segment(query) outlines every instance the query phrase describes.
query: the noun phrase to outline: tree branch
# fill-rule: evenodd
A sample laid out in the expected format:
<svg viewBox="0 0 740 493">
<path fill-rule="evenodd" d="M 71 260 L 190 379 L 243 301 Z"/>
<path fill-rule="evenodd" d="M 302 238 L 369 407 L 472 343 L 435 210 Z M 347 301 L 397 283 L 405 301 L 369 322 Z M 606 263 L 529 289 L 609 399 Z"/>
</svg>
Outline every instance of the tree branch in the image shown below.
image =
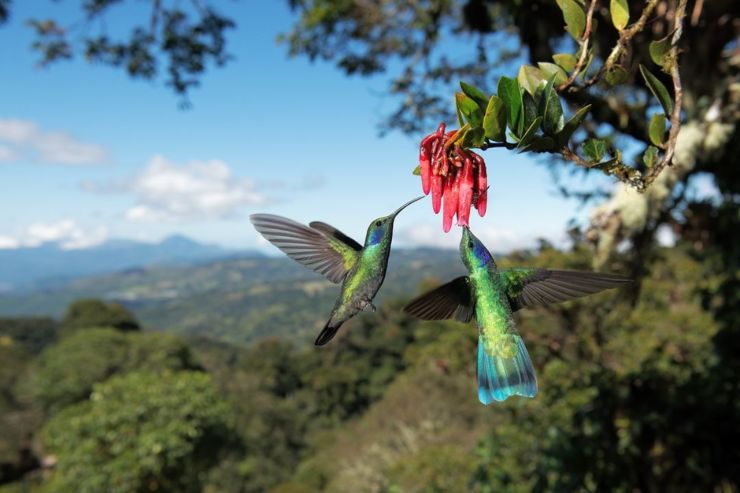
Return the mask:
<svg viewBox="0 0 740 493">
<path fill-rule="evenodd" d="M 671 65 L 670 72 L 672 78 L 674 91 L 674 100 L 673 111 L 671 117 L 671 126 L 665 152 L 661 161 L 651 169 L 645 178 L 645 186 L 649 186 L 662 171 L 667 166 L 671 165 L 675 150 L 677 138 L 680 128 L 682 104 L 682 87 L 679 70 L 678 57 L 678 44 L 682 35 L 682 30 L 683 23 L 686 13 L 687 0 L 679 0 L 675 13 L 674 20 L 674 33 L 671 41 L 670 60 Z"/>
<path fill-rule="evenodd" d="M 571 74 L 568 79 L 557 87 L 557 91 L 561 92 L 569 88 L 574 83 L 582 69 L 588 57 L 589 43 L 592 30 L 592 19 L 597 0 L 591 0 L 586 16 L 586 22 L 584 31 L 581 40 L 580 56 Z"/>
</svg>

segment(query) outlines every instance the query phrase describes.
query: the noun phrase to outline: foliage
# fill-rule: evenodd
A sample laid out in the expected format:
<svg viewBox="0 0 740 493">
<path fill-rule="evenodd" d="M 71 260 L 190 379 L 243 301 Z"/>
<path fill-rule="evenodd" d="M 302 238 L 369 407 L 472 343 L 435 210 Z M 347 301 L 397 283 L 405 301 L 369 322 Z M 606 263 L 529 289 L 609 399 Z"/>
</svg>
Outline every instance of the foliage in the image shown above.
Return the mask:
<svg viewBox="0 0 740 493">
<path fill-rule="evenodd" d="M 132 26 L 127 36 L 116 37 L 109 32 L 106 26 L 106 18 L 116 15 L 116 6 L 122 2 L 115 0 L 89 0 L 81 3 L 81 15 L 83 21 L 69 26 L 61 25 L 54 19 L 30 19 L 27 24 L 35 31 L 36 38 L 32 46 L 39 53 L 41 65 L 47 65 L 82 54 L 87 61 L 122 68 L 133 78 L 152 79 L 158 77 L 162 65 L 166 65 L 166 83 L 178 94 L 184 97 L 191 88 L 199 84 L 199 79 L 210 63 L 220 66 L 226 64 L 230 58 L 225 49 L 227 31 L 235 26 L 233 20 L 219 14 L 215 7 L 207 3 L 196 2 L 190 9 L 178 2 L 162 1 L 151 2 L 149 17 Z M 0 3 L 0 21 L 7 15 L 7 4 Z"/>
<path fill-rule="evenodd" d="M 125 481 L 130 492 L 151 479 L 164 491 L 183 488 L 176 477 L 188 478 L 205 492 L 318 491 L 334 492 L 475 491 L 643 490 L 698 485 L 703 490 L 732 489 L 738 482 L 733 444 L 740 438 L 736 350 L 736 315 L 722 288 L 729 278 L 714 253 L 715 238 L 699 254 L 683 242 L 673 249 L 654 249 L 647 279 L 633 309 L 629 293 L 607 292 L 585 300 L 519 312 L 517 322 L 539 374 L 540 394 L 534 399 L 512 399 L 493 408 L 479 405 L 475 395 L 475 329 L 456 322 L 420 322 L 407 318 L 400 310 L 409 297 L 385 301 L 377 313 L 364 315 L 348 324 L 334 343 L 318 350 L 308 343 L 268 337 L 246 348 L 200 339 L 189 340 L 194 360 L 209 374 L 187 371 L 196 365 L 179 355 L 184 342 L 167 335 L 102 329 L 80 330 L 49 347 L 34 362 L 25 352 L 12 365 L 46 372 L 47 388 L 54 382 L 79 398 L 59 400 L 43 430 L 39 461 L 57 460 L 52 477 L 42 488 L 61 492 L 71 484 L 93 490 L 115 488 L 107 479 Z M 520 252 L 498 260 L 501 268 L 517 265 L 586 269 L 592 256 L 582 241 L 570 252 L 561 252 L 544 243 L 538 252 Z M 233 423 L 228 441 L 214 431 L 182 439 L 189 419 L 201 419 L 214 429 L 225 430 L 225 423 Z M 1 383 L 6 388 L 22 388 L 12 370 Z M 206 435 L 219 453 L 200 454 Z M 159 455 L 151 453 L 154 441 L 164 447 Z M 622 257 L 608 269 L 621 271 Z M 421 290 L 439 282 L 429 278 Z M 174 468 L 161 467 L 168 456 Z M 89 453 L 95 445 L 106 453 Z"/>
<path fill-rule="evenodd" d="M 70 305 L 63 319 L 61 327 L 63 331 L 68 332 L 81 328 L 98 327 L 112 327 L 121 331 L 134 331 L 140 329 L 138 323 L 133 315 L 121 305 L 116 303 L 107 303 L 98 299 L 85 299 L 74 302 Z"/>
<path fill-rule="evenodd" d="M 45 317 L 28 317 L 24 318 L 0 318 L 0 338 L 6 337 L 12 340 L 13 344 L 21 345 L 25 350 L 32 354 L 38 354 L 46 346 L 56 341 L 57 337 L 57 322 L 51 318 Z"/>
<path fill-rule="evenodd" d="M 135 369 L 156 371 L 190 369 L 194 368 L 187 346 L 172 335 L 153 333 L 140 334 L 134 333 L 123 333 L 111 328 L 90 328 L 81 330 L 61 339 L 59 343 L 48 348 L 30 365 L 27 378 L 22 381 L 23 393 L 29 393 L 28 398 L 49 412 L 55 412 L 67 405 L 86 399 L 90 394 L 95 383 L 102 382 L 115 374 Z"/>
<path fill-rule="evenodd" d="M 200 492 L 203 471 L 216 460 L 219 449 L 227 442 L 230 431 L 228 407 L 217 393 L 209 376 L 199 372 L 137 372 L 119 376 L 97 385 L 89 400 L 68 408 L 52 418 L 41 433 L 45 444 L 58 460 L 53 477 L 48 484 L 47 491 L 110 492 Z"/>
</svg>

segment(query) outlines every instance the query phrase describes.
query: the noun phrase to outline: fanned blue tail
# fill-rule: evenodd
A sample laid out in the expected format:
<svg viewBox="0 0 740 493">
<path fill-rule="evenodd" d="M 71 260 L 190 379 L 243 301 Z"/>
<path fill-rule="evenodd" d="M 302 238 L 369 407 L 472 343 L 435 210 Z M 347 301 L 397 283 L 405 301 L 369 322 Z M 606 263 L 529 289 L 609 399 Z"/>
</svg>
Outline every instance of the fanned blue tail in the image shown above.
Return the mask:
<svg viewBox="0 0 740 493">
<path fill-rule="evenodd" d="M 503 401 L 513 395 L 528 397 L 534 397 L 537 392 L 537 383 L 533 366 L 521 336 L 515 335 L 518 349 L 516 356 L 508 359 L 489 355 L 485 350 L 482 336 L 479 336 L 477 366 L 477 380 L 479 401 L 486 406 L 494 401 Z"/>
</svg>

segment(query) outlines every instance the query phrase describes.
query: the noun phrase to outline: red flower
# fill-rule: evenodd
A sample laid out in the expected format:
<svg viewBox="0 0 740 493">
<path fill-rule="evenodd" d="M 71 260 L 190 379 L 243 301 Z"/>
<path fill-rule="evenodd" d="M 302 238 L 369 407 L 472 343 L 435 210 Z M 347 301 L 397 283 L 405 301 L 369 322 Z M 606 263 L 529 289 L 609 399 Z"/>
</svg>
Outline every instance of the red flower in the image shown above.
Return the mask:
<svg viewBox="0 0 740 493">
<path fill-rule="evenodd" d="M 468 225 L 471 206 L 475 206 L 481 217 L 485 215 L 487 203 L 487 179 L 485 163 L 483 157 L 454 143 L 457 131 L 445 132 L 445 126 L 443 122 L 436 131 L 423 139 L 420 146 L 419 163 L 423 194 L 432 194 L 432 206 L 435 214 L 443 210 L 443 229 L 446 233 L 451 229 L 452 221 L 456 214 L 458 226 Z M 441 206 L 444 199 L 444 207 Z"/>
</svg>

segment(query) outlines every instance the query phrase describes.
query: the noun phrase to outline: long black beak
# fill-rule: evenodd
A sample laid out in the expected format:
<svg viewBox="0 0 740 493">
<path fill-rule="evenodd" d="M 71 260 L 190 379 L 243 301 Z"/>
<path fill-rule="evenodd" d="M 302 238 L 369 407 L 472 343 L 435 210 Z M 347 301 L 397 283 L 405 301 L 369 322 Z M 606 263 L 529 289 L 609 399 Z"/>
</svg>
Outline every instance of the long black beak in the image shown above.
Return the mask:
<svg viewBox="0 0 740 493">
<path fill-rule="evenodd" d="M 418 197 L 407 202 L 401 206 L 394 212 L 389 216 L 393 219 L 404 209 L 413 203 L 425 197 L 424 195 Z"/>
</svg>

